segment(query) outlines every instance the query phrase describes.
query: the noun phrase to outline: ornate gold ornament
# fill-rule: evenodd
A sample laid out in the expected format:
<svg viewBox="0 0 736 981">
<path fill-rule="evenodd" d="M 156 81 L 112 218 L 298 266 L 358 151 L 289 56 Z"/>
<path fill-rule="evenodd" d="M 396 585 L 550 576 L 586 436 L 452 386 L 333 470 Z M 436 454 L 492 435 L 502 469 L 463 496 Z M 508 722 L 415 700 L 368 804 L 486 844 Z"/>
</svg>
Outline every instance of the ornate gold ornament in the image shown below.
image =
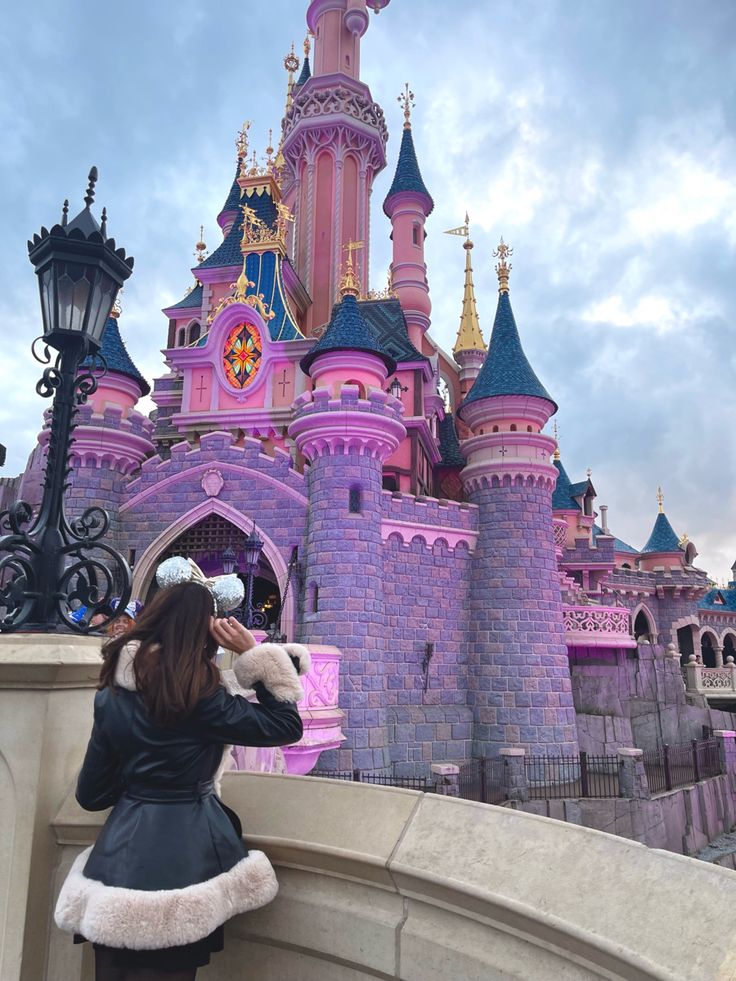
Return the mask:
<svg viewBox="0 0 736 981">
<path fill-rule="evenodd" d="M 507 258 L 513 255 L 513 248 L 504 243 L 502 236 L 500 243 L 496 250 L 492 253 L 493 257 L 500 259 L 495 268 L 498 276 L 499 284 L 499 293 L 509 293 L 509 275 L 513 265 L 506 263 Z"/>
</svg>

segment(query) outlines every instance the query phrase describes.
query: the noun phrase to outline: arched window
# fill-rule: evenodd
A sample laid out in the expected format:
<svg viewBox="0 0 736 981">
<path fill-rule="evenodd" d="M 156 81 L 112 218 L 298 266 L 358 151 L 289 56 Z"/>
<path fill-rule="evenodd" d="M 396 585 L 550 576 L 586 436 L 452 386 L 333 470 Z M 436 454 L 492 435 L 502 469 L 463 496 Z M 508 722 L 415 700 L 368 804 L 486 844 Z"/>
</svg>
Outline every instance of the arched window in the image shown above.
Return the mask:
<svg viewBox="0 0 736 981">
<path fill-rule="evenodd" d="M 728 657 L 733 657 L 736 661 L 736 643 L 734 639 L 734 635 L 728 632 L 723 639 L 723 658 L 724 664 L 728 663 Z"/>
<path fill-rule="evenodd" d="M 354 386 L 358 388 L 358 394 L 359 398 L 364 399 L 366 396 L 366 392 L 365 385 L 361 382 L 355 379 L 351 379 L 346 382 L 347 386 L 348 385 Z"/>
<path fill-rule="evenodd" d="M 195 322 L 196 323 L 192 324 L 189 330 L 189 343 L 191 344 L 195 342 L 200 339 L 201 333 L 201 328 L 199 323 Z"/>
<path fill-rule="evenodd" d="M 511 424 L 510 427 L 510 431 L 514 432 L 517 431 L 517 425 L 515 424 Z"/>
<path fill-rule="evenodd" d="M 494 433 L 496 433 L 500 430 L 499 429 L 498 425 L 494 425 L 492 429 L 493 434 Z"/>
<path fill-rule="evenodd" d="M 349 513 L 359 514 L 362 510 L 362 489 L 358 486 L 354 486 L 350 488 L 349 495 Z"/>
<path fill-rule="evenodd" d="M 527 431 L 528 433 L 532 433 L 533 430 L 531 425 L 528 425 L 527 427 Z"/>
<path fill-rule="evenodd" d="M 418 223 L 414 223 L 412 230 L 412 241 L 414 246 L 419 246 L 420 242 L 420 227 Z"/>
<path fill-rule="evenodd" d="M 640 610 L 637 614 L 634 623 L 634 635 L 637 641 L 644 640 L 653 643 L 653 629 L 649 619 L 644 611 Z"/>
<path fill-rule="evenodd" d="M 712 634 L 708 632 L 702 635 L 701 640 L 701 648 L 702 662 L 705 667 L 715 667 L 715 652 Z"/>
</svg>

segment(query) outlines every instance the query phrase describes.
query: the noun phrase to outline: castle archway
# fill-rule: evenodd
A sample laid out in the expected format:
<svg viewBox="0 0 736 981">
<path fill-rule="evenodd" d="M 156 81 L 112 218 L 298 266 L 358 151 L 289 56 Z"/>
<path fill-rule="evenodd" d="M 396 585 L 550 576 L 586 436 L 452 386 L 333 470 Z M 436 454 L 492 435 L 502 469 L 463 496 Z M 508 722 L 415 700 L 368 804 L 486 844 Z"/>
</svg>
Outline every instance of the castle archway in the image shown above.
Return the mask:
<svg viewBox="0 0 736 981">
<path fill-rule="evenodd" d="M 709 629 L 704 629 L 701 634 L 701 650 L 702 662 L 705 667 L 711 668 L 716 666 L 716 648 L 719 646 L 717 637 L 713 631 Z"/>
<path fill-rule="evenodd" d="M 243 572 L 243 540 L 254 529 L 264 544 L 257 574 L 254 581 L 254 602 L 269 606 L 266 612 L 274 620 L 285 589 L 288 573 L 287 563 L 270 537 L 247 515 L 217 499 L 209 498 L 179 519 L 154 540 L 136 563 L 134 571 L 134 595 L 147 599 L 155 593 L 155 571 L 160 562 L 171 555 L 180 554 L 191 556 L 208 576 L 223 574 L 223 551 L 230 546 L 236 553 L 235 561 Z M 281 622 L 282 630 L 290 640 L 294 639 L 295 617 L 294 583 L 285 596 Z"/>
</svg>

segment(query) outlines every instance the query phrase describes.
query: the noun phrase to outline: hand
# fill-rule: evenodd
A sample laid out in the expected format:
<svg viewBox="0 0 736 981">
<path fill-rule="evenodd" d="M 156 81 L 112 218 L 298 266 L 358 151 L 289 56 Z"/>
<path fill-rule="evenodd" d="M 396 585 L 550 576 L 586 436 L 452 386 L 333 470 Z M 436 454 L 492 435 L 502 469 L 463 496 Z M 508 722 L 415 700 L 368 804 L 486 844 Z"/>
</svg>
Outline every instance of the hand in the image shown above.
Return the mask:
<svg viewBox="0 0 736 981">
<path fill-rule="evenodd" d="M 210 621 L 210 634 L 220 646 L 237 654 L 242 654 L 256 646 L 257 642 L 249 630 L 233 617 L 223 618 L 212 617 Z"/>
</svg>

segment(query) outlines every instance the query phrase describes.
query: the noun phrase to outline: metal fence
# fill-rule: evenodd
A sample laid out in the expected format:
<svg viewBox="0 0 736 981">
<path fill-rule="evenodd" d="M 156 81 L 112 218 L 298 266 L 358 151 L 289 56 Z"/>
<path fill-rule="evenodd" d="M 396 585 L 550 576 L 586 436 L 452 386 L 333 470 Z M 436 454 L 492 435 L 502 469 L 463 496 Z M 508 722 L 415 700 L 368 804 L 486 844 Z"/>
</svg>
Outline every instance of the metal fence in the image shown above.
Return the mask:
<svg viewBox="0 0 736 981">
<path fill-rule="evenodd" d="M 504 772 L 505 760 L 498 758 L 484 758 L 473 760 L 459 768 L 459 796 L 464 799 L 491 804 L 502 803 L 506 798 Z"/>
<path fill-rule="evenodd" d="M 313 777 L 325 778 L 387 786 L 397 787 L 425 792 L 433 792 L 435 788 L 434 784 L 430 779 L 421 777 L 404 777 L 356 769 L 352 770 L 316 771 L 308 774 Z"/>
<path fill-rule="evenodd" d="M 671 745 L 665 744 L 654 750 L 645 751 L 643 761 L 651 794 L 661 793 L 692 784 L 707 778 L 717 776 L 723 772 L 717 740 L 712 738 L 693 740 L 688 744 Z"/>
<path fill-rule="evenodd" d="M 524 758 L 524 762 L 530 799 L 601 798 L 619 797 L 619 756 L 590 756 L 585 751 L 575 756 L 545 757 L 533 756 Z"/>
</svg>

